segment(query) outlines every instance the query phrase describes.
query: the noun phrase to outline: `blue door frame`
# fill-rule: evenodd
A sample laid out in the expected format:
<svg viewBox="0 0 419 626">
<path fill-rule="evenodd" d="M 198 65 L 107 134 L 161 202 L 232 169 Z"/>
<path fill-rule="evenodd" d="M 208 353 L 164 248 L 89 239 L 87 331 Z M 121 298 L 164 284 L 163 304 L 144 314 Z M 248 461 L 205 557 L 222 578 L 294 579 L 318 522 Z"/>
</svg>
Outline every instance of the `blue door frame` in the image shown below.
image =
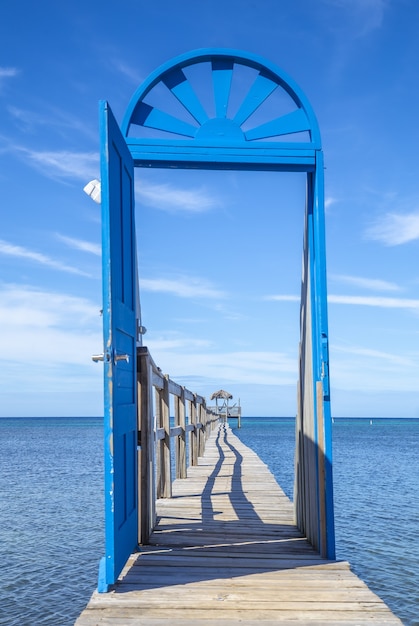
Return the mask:
<svg viewBox="0 0 419 626">
<path fill-rule="evenodd" d="M 326 523 L 326 540 L 321 551 L 333 559 L 335 547 L 333 501 L 326 272 L 325 257 L 323 156 L 319 129 L 315 115 L 305 95 L 292 79 L 277 66 L 256 55 L 230 49 L 202 49 L 176 57 L 153 72 L 135 92 L 127 108 L 120 131 L 106 103 L 101 103 L 101 160 L 103 223 L 104 338 L 105 346 L 105 392 L 106 556 L 102 561 L 99 588 L 102 592 L 116 580 L 126 560 L 137 544 L 137 499 L 135 346 L 136 342 L 135 300 L 135 245 L 133 167 L 307 172 L 307 190 L 305 234 L 309 250 L 311 346 L 310 350 L 314 421 L 313 444 L 321 449 L 325 459 L 325 471 L 316 470 L 317 514 Z M 209 113 L 207 103 L 202 103 L 189 72 L 192 67 L 210 77 L 214 111 Z M 234 74 L 244 68 L 253 74 L 253 82 L 233 111 L 230 103 Z M 259 110 L 279 90 L 288 100 L 287 108 L 262 121 L 258 117 Z M 167 98 L 183 108 L 184 116 L 169 112 L 165 106 L 152 104 L 154 88 L 166 90 Z M 325 432 L 318 436 L 317 418 L 320 413 Z M 117 360 L 122 354 L 129 354 L 129 363 Z"/>
</svg>

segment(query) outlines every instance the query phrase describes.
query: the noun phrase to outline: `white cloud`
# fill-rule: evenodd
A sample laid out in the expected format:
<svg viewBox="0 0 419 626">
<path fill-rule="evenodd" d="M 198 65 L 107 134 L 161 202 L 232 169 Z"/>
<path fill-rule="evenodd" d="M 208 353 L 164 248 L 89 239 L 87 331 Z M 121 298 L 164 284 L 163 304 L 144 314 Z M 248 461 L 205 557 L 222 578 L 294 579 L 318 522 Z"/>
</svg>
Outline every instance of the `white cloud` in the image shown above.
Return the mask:
<svg viewBox="0 0 419 626">
<path fill-rule="evenodd" d="M 19 73 L 19 69 L 12 67 L 0 67 L 0 91 L 1 93 L 3 86 L 4 88 L 8 79 L 16 77 Z"/>
<path fill-rule="evenodd" d="M 359 287 L 370 290 L 379 291 L 400 291 L 400 287 L 393 283 L 379 279 L 372 279 L 361 277 L 345 275 L 332 275 L 328 275 L 331 280 L 343 283 L 354 285 L 355 287 Z"/>
<path fill-rule="evenodd" d="M 211 343 L 210 341 L 203 339 L 198 339 L 187 337 L 183 337 L 177 336 L 172 333 L 169 333 L 170 337 L 162 337 L 152 340 L 153 350 L 159 351 L 174 350 L 172 349 L 180 350 L 201 349 L 210 347 Z"/>
<path fill-rule="evenodd" d="M 416 390 L 419 371 L 419 360 L 417 354 L 397 354 L 359 346 L 341 346 L 331 343 L 330 351 L 331 385 L 337 389 L 347 389 L 353 392 L 377 392 L 381 393 L 390 391 L 399 392 L 403 391 L 410 392 Z"/>
<path fill-rule="evenodd" d="M 384 308 L 395 308 L 415 310 L 419 310 L 419 300 L 413 299 L 396 298 L 368 296 L 358 296 L 336 295 L 328 295 L 328 303 L 340 304 L 357 305 Z"/>
<path fill-rule="evenodd" d="M 58 239 L 70 247 L 74 249 L 90 253 L 95 255 L 101 257 L 102 252 L 101 245 L 95 243 L 77 239 L 73 238 L 57 233 L 56 236 Z"/>
<path fill-rule="evenodd" d="M 358 38 L 366 36 L 371 32 L 381 27 L 383 22 L 385 10 L 388 4 L 388 0 L 352 0 L 349 2 L 346 0 L 323 0 L 325 4 L 339 11 L 340 20 L 333 20 L 333 28 L 340 33 L 345 32 L 354 38 Z M 339 27 L 335 26 L 338 22 Z"/>
<path fill-rule="evenodd" d="M 16 76 L 19 72 L 20 71 L 16 68 L 10 67 L 0 67 L 0 81 L 5 78 L 10 78 Z"/>
<path fill-rule="evenodd" d="M 26 368 L 32 369 L 40 377 L 40 368 L 47 368 L 48 378 L 59 376 L 53 372 L 54 367 L 65 365 L 90 365 L 90 355 L 101 348 L 102 342 L 101 327 L 102 323 L 98 306 L 88 300 L 62 293 L 37 289 L 33 287 L 8 284 L 2 284 L 0 288 L 0 343 L 10 363 L 20 363 Z"/>
<path fill-rule="evenodd" d="M 75 116 L 71 112 L 53 106 L 47 101 L 43 106 L 41 112 L 31 109 L 23 109 L 12 105 L 8 107 L 8 112 L 14 119 L 17 124 L 27 132 L 31 131 L 37 127 L 43 127 L 48 126 L 49 129 L 54 128 L 64 136 L 68 136 L 69 130 L 74 137 L 74 132 L 77 131 L 90 138 L 97 140 L 97 130 L 83 120 Z"/>
<path fill-rule="evenodd" d="M 136 186 L 136 195 L 139 201 L 161 210 L 169 212 L 198 213 L 205 212 L 215 207 L 217 203 L 217 199 L 209 194 L 205 188 L 185 189 L 180 189 L 167 184 L 154 185 L 142 182 Z"/>
<path fill-rule="evenodd" d="M 87 152 L 53 151 L 37 151 L 22 147 L 16 147 L 17 153 L 23 155 L 27 161 L 44 175 L 49 178 L 74 178 L 86 182 L 90 179 L 97 177 L 99 168 L 99 153 Z"/>
<path fill-rule="evenodd" d="M 324 205 L 326 210 L 330 208 L 331 206 L 337 202 L 337 199 L 331 196 L 329 196 L 325 198 Z"/>
<path fill-rule="evenodd" d="M 272 301 L 296 302 L 299 302 L 301 298 L 299 297 L 301 296 L 293 295 L 271 295 L 265 297 L 265 300 Z"/>
<path fill-rule="evenodd" d="M 129 79 L 129 81 L 137 85 L 141 83 L 143 79 L 138 71 L 138 69 L 136 65 L 131 66 L 126 63 L 122 61 L 113 59 L 111 63 L 117 72 L 125 77 Z"/>
<path fill-rule="evenodd" d="M 370 358 L 379 363 L 383 361 L 394 364 L 396 367 L 401 366 L 410 367 L 414 365 L 414 361 L 412 358 L 382 351 L 358 346 L 340 346 L 334 345 L 333 349 L 335 353 L 340 353 L 346 355 L 353 355 L 363 357 Z"/>
<path fill-rule="evenodd" d="M 194 277 L 182 277 L 178 279 L 167 279 L 163 278 L 153 279 L 142 278 L 140 284 L 142 290 L 155 292 L 166 293 L 184 298 L 203 298 L 216 299 L 225 298 L 226 294 L 220 290 L 216 289 L 203 279 Z"/>
<path fill-rule="evenodd" d="M 0 326 L 6 323 L 10 325 L 19 325 L 22 321 L 29 326 L 58 326 L 60 319 L 65 326 L 70 320 L 81 325 L 93 322 L 99 315 L 99 309 L 93 303 L 86 299 L 62 293 L 38 289 L 34 287 L 3 283 L 0 287 L 1 299 L 1 313 Z M 41 321 L 35 316 L 42 312 Z M 18 311 L 22 312 L 22 316 L 18 315 Z M 11 310 L 15 312 L 10 316 Z"/>
<path fill-rule="evenodd" d="M 17 258 L 25 259 L 32 262 L 49 267 L 49 268 L 70 273 L 88 277 L 91 277 L 91 275 L 78 268 L 64 264 L 42 253 L 25 248 L 21 246 L 10 243 L 4 240 L 0 240 L 0 254 Z"/>
<path fill-rule="evenodd" d="M 389 213 L 384 216 L 366 231 L 366 236 L 371 239 L 379 241 L 389 246 L 401 245 L 419 239 L 419 212 L 412 212 L 403 214 Z"/>
<path fill-rule="evenodd" d="M 225 385 L 236 383 L 248 384 L 277 385 L 295 385 L 298 377 L 298 361 L 295 355 L 289 356 L 280 352 L 253 351 L 221 352 L 211 353 L 200 351 L 183 351 L 178 349 L 171 351 L 151 340 L 148 344 L 154 359 L 177 383 L 182 384 L 182 380 L 188 379 L 198 372 L 202 381 L 214 382 L 222 380 Z"/>
<path fill-rule="evenodd" d="M 327 299 L 328 303 L 377 307 L 382 308 L 395 308 L 415 310 L 419 310 L 419 300 L 415 299 L 382 297 L 380 296 L 363 296 L 339 295 L 329 294 Z M 300 296 L 292 295 L 274 295 L 266 297 L 266 300 L 277 301 L 285 301 L 296 302 L 300 301 Z"/>
</svg>

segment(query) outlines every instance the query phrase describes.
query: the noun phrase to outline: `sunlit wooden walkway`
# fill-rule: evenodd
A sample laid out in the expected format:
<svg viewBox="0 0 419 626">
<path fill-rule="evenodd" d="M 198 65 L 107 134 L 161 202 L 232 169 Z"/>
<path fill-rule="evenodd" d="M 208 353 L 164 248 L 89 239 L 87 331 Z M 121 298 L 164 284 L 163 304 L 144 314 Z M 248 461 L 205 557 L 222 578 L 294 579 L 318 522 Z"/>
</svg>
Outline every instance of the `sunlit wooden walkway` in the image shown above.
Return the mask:
<svg viewBox="0 0 419 626">
<path fill-rule="evenodd" d="M 373 624 L 386 626 L 403 624 L 389 609 L 350 569 L 348 563 L 328 561 L 320 557 L 296 528 L 293 521 L 293 507 L 263 462 L 232 433 L 228 426 L 221 425 L 210 437 L 198 466 L 188 468 L 188 479 L 174 481 L 173 498 L 157 500 L 158 524 L 151 537 L 151 544 L 131 557 L 118 582 L 109 593 L 94 593 L 87 607 L 77 621 L 77 626 L 107 625 L 111 626 L 136 625 L 208 626 L 223 624 L 259 625 L 290 624 L 357 626 Z"/>
</svg>

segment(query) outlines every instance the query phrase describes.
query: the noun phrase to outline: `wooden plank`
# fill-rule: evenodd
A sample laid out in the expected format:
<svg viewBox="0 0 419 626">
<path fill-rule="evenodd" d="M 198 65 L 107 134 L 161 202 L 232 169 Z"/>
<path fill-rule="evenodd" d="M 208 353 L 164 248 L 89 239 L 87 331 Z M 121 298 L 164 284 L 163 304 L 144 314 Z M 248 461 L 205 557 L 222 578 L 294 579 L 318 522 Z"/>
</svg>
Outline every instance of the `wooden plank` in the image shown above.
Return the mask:
<svg viewBox="0 0 419 626">
<path fill-rule="evenodd" d="M 308 624 L 316 626 L 351 626 L 360 625 L 401 626 L 401 622 L 379 598 L 351 571 L 348 563 L 324 559 L 294 525 L 292 504 L 278 485 L 264 463 L 232 434 L 228 426 L 224 425 L 209 437 L 204 455 L 196 460 L 198 465 L 188 468 L 189 479 L 174 481 L 172 498 L 157 501 L 157 524 L 150 538 L 150 545 L 142 546 L 139 553 L 131 556 L 116 586 L 107 594 L 94 593 L 86 609 L 76 622 L 76 626 L 109 625 L 157 626 L 170 622 L 171 626 L 210 626 L 230 623 L 245 626 L 288 624 Z"/>
</svg>

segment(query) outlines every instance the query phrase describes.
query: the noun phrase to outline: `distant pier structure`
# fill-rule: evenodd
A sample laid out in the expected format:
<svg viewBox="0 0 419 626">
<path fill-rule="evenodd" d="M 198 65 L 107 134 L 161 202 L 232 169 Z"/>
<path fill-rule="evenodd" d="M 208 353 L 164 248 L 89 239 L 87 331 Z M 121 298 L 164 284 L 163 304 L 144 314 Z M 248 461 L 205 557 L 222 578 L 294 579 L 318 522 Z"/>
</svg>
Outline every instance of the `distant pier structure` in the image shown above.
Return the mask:
<svg viewBox="0 0 419 626">
<path fill-rule="evenodd" d="M 230 417 L 231 418 L 237 419 L 237 424 L 238 428 L 241 428 L 241 412 L 240 399 L 233 405 L 229 406 L 229 400 L 233 400 L 233 395 L 226 391 L 221 389 L 213 393 L 210 398 L 212 402 L 214 399 L 217 405 L 208 408 L 213 411 L 221 417 L 222 421 L 227 423 Z M 220 400 L 221 404 L 218 404 Z"/>
</svg>

